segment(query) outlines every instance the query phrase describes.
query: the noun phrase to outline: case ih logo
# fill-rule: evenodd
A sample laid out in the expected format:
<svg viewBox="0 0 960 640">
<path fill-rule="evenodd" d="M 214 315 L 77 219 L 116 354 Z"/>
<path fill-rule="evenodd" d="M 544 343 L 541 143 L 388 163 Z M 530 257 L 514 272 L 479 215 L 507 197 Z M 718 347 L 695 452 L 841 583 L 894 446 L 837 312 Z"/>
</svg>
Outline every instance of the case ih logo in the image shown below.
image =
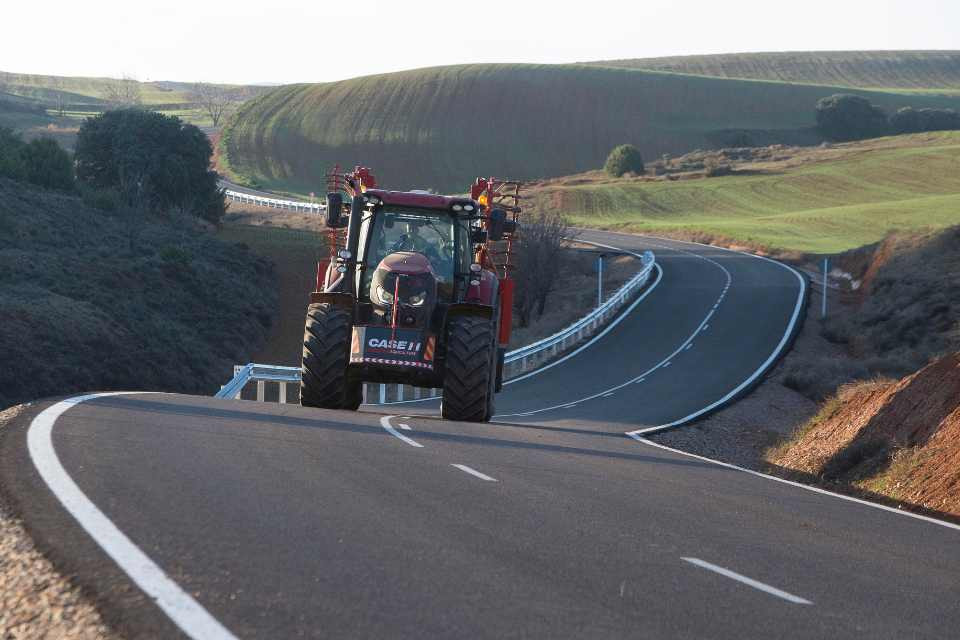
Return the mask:
<svg viewBox="0 0 960 640">
<path fill-rule="evenodd" d="M 399 353 L 407 355 L 415 355 L 419 353 L 422 343 L 409 341 L 386 339 L 371 338 L 367 341 L 367 345 L 370 349 L 379 350 L 386 350 L 395 353 Z"/>
</svg>

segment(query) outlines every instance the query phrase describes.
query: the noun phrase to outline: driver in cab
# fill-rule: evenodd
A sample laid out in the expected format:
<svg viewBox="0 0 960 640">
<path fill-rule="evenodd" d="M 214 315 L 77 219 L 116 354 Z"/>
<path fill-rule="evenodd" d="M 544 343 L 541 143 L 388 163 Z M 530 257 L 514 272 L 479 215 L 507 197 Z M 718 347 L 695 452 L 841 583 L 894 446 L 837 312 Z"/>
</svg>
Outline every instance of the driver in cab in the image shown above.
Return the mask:
<svg viewBox="0 0 960 640">
<path fill-rule="evenodd" d="M 426 254 L 429 249 L 433 249 L 432 245 L 420 234 L 420 225 L 412 223 L 408 223 L 408 232 L 404 234 L 394 243 L 393 251 L 412 251 Z"/>
</svg>

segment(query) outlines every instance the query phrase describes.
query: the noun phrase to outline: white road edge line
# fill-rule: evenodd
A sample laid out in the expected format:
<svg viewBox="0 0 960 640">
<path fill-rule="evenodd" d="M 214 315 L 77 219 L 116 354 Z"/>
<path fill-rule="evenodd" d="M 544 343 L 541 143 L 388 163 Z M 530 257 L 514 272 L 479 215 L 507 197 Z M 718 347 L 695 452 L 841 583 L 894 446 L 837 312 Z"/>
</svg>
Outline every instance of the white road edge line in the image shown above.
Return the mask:
<svg viewBox="0 0 960 640">
<path fill-rule="evenodd" d="M 710 458 L 687 452 L 654 442 L 635 434 L 630 434 L 630 437 L 641 443 L 678 454 L 714 464 L 720 466 L 784 484 L 821 494 L 909 517 L 935 524 L 948 528 L 960 531 L 960 525 L 888 506 L 833 492 L 810 485 L 808 485 L 763 473 Z"/>
<path fill-rule="evenodd" d="M 702 245 L 767 261 L 780 266 L 792 273 L 799 280 L 800 286 L 794 310 L 785 332 L 777 345 L 769 356 L 752 375 L 724 396 L 704 408 L 672 422 L 629 432 L 627 436 L 646 435 L 681 425 L 709 412 L 734 397 L 767 371 L 780 355 L 790 339 L 802 310 L 806 292 L 806 282 L 800 272 L 785 264 L 765 257 L 708 245 Z"/>
<path fill-rule="evenodd" d="M 397 416 L 382 416 L 380 419 L 381 426 L 392 435 L 409 445 L 418 448 L 423 448 L 423 445 L 402 434 L 391 426 L 390 422 L 390 418 L 399 417 Z"/>
<path fill-rule="evenodd" d="M 457 468 L 466 473 L 476 477 L 482 480 L 492 482 L 499 482 L 494 478 L 475 470 L 468 466 L 461 464 L 451 464 L 451 466 Z"/>
<path fill-rule="evenodd" d="M 693 557 L 682 557 L 681 559 L 687 562 L 707 570 L 711 571 L 769 594 L 783 599 L 796 604 L 813 605 L 811 601 L 807 600 L 745 576 L 724 568 Z"/>
<path fill-rule="evenodd" d="M 691 343 L 695 338 L 704 324 L 706 324 L 715 313 L 712 309 L 706 316 L 697 328 L 679 347 L 654 366 L 639 375 L 613 387 L 599 391 L 589 396 L 578 399 L 575 403 L 590 401 L 602 397 L 603 393 L 615 392 L 629 385 L 639 381 L 655 372 L 657 370 L 668 366 L 674 357 L 681 353 L 685 348 L 687 344 Z M 566 405 L 562 404 L 537 409 L 528 412 L 523 415 L 531 415 L 543 412 L 550 411 L 566 407 Z M 701 258 L 716 265 L 726 273 L 727 278 L 732 278 L 728 271 L 722 265 L 706 258 Z M 499 414 L 492 417 L 495 418 L 513 417 L 521 414 Z M 663 272 L 659 264 L 657 264 L 658 272 L 658 283 Z M 617 318 L 617 323 L 626 316 L 624 315 Z M 616 322 L 607 329 L 612 329 Z M 579 352 L 579 350 L 574 352 L 571 356 Z M 554 364 L 559 364 L 559 360 Z M 647 291 L 653 291 L 652 288 Z"/>
<path fill-rule="evenodd" d="M 93 539 L 133 581 L 137 586 L 147 594 L 185 635 L 196 640 L 238 640 L 235 636 L 175 582 L 119 529 L 81 490 L 63 467 L 54 449 L 52 438 L 52 429 L 57 419 L 69 409 L 84 402 L 98 398 L 128 394 L 137 392 L 114 392 L 83 395 L 61 401 L 44 410 L 32 420 L 27 435 L 28 450 L 32 461 L 44 482 L 64 507 Z"/>
</svg>

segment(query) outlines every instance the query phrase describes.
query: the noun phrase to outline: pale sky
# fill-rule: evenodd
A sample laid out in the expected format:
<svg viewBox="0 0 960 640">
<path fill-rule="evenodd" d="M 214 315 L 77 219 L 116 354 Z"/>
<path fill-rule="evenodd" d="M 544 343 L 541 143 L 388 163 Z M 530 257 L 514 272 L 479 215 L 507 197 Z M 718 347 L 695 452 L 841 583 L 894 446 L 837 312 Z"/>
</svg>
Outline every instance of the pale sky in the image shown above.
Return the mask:
<svg viewBox="0 0 960 640">
<path fill-rule="evenodd" d="M 327 81 L 404 69 L 471 62 L 531 62 L 552 63 L 694 54 L 764 51 L 896 49 L 960 49 L 960 0 L 698 0 L 542 2 L 487 0 L 468 2 L 425 0 L 292 1 L 156 0 L 92 0 L 74 1 L 8 0 L 0 16 L 0 70 L 23 73 L 117 77 L 125 75 L 139 79 L 249 83 L 279 83 Z"/>
</svg>

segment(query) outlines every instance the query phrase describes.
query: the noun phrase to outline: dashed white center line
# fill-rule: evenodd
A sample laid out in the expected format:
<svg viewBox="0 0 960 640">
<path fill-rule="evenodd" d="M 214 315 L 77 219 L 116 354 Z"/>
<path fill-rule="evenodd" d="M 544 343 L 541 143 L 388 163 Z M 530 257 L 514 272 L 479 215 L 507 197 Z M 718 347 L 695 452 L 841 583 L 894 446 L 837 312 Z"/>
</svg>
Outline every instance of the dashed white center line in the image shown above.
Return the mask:
<svg viewBox="0 0 960 640">
<path fill-rule="evenodd" d="M 409 424 L 404 423 L 401 423 L 398 425 L 401 429 L 406 430 L 412 430 Z"/>
<path fill-rule="evenodd" d="M 672 363 L 669 361 L 662 365 L 662 368 L 666 368 L 670 366 L 671 366 Z"/>
<path fill-rule="evenodd" d="M 576 403 L 570 403 L 572 404 L 568 404 L 560 408 L 568 409 L 576 406 Z"/>
<path fill-rule="evenodd" d="M 404 435 L 392 427 L 389 419 L 396 416 L 384 416 L 380 418 L 380 425 L 392 435 L 411 446 L 419 448 L 423 448 L 423 445 Z"/>
<path fill-rule="evenodd" d="M 464 472 L 469 474 L 482 480 L 490 482 L 497 482 L 497 480 L 492 477 L 475 470 L 468 466 L 460 464 L 450 464 L 454 467 L 459 469 Z"/>
<path fill-rule="evenodd" d="M 614 395 L 616 395 L 612 392 L 608 392 L 610 393 L 606 393 L 601 397 L 610 397 Z"/>
<path fill-rule="evenodd" d="M 682 557 L 681 559 L 687 562 L 716 573 L 764 592 L 796 604 L 804 604 L 809 605 L 814 604 L 810 601 L 729 570 L 707 562 L 697 558 L 689 557 Z"/>
<path fill-rule="evenodd" d="M 707 330 L 709 328 L 709 324 L 705 324 L 701 329 L 701 332 L 703 332 Z"/>
<path fill-rule="evenodd" d="M 684 350 L 688 350 L 692 348 L 693 347 L 693 343 L 689 343 L 685 348 Z"/>
</svg>

